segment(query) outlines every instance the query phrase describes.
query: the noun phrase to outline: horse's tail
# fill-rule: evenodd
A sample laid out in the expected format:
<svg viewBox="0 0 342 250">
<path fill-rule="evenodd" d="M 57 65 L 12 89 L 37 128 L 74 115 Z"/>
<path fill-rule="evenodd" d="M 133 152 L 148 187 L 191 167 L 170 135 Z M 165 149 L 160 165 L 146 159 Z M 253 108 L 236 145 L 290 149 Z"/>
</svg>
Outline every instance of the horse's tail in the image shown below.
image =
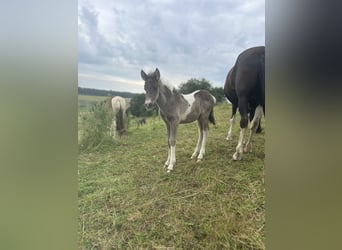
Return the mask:
<svg viewBox="0 0 342 250">
<path fill-rule="evenodd" d="M 216 125 L 215 119 L 213 111 L 213 107 L 212 108 L 212 109 L 209 114 L 209 117 L 208 118 L 211 123 L 215 125 Z M 213 100 L 213 106 L 216 104 L 216 98 L 211 94 L 210 94 Z"/>
<path fill-rule="evenodd" d="M 108 108 L 111 110 L 113 110 L 112 103 L 112 101 L 113 97 L 109 97 L 111 98 L 107 99 Z"/>
<path fill-rule="evenodd" d="M 211 112 L 209 114 L 209 121 L 214 125 L 216 125 L 214 114 L 212 109 Z"/>
</svg>

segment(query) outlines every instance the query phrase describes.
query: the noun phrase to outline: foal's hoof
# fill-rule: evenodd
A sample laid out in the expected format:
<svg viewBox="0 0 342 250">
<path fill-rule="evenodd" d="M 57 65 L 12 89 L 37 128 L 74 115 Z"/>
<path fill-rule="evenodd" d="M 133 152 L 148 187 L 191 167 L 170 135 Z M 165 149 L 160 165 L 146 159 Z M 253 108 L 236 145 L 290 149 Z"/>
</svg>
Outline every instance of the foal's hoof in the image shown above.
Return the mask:
<svg viewBox="0 0 342 250">
<path fill-rule="evenodd" d="M 243 149 L 243 150 L 245 153 L 250 152 L 252 152 L 252 149 L 251 144 L 246 144 Z"/>
<path fill-rule="evenodd" d="M 228 141 L 232 140 L 233 139 L 229 136 L 227 136 L 226 139 Z"/>
<path fill-rule="evenodd" d="M 234 161 L 241 160 L 242 155 L 237 152 L 235 152 L 232 158 L 233 158 Z"/>
<path fill-rule="evenodd" d="M 191 157 L 189 158 L 191 159 L 195 159 L 197 157 L 197 153 L 193 153 Z"/>
</svg>

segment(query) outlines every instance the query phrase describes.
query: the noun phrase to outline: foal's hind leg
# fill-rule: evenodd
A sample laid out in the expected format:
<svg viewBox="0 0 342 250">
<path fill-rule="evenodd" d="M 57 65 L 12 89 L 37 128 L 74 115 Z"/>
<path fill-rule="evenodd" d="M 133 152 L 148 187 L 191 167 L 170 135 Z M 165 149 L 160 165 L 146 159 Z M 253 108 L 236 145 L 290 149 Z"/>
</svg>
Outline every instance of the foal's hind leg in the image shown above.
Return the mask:
<svg viewBox="0 0 342 250">
<path fill-rule="evenodd" d="M 198 123 L 198 139 L 195 150 L 194 151 L 191 157 L 191 159 L 192 159 L 196 158 L 200 151 L 201 145 L 202 145 L 203 133 L 202 129 L 199 122 Z"/>
<path fill-rule="evenodd" d="M 204 159 L 203 158 L 205 153 L 205 147 L 207 139 L 209 129 L 208 122 L 208 121 L 199 120 L 199 128 L 201 132 L 201 136 L 202 136 L 201 142 L 199 141 L 198 143 L 200 147 L 200 150 L 198 147 L 197 150 L 199 149 L 199 154 L 197 158 L 197 162 L 199 162 Z"/>
<path fill-rule="evenodd" d="M 203 159 L 205 152 L 205 147 L 208 135 L 209 130 L 208 129 L 204 129 L 203 132 L 203 136 L 202 143 L 199 155 L 198 154 L 197 160 L 198 162 L 202 160 L 203 160 Z"/>
</svg>

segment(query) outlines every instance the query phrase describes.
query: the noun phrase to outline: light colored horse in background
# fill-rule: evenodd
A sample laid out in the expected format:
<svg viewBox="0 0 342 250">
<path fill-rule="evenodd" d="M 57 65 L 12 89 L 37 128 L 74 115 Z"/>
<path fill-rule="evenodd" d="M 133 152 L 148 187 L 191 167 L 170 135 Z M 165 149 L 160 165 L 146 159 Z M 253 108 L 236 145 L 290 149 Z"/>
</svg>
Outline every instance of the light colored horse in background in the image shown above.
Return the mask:
<svg viewBox="0 0 342 250">
<path fill-rule="evenodd" d="M 112 122 L 110 129 L 110 137 L 111 135 L 114 139 L 116 135 L 117 134 L 121 135 L 125 132 L 124 121 L 125 114 L 127 107 L 126 102 L 124 98 L 120 96 L 115 96 L 111 98 L 110 102 L 110 106 L 113 111 L 114 114 Z"/>
</svg>

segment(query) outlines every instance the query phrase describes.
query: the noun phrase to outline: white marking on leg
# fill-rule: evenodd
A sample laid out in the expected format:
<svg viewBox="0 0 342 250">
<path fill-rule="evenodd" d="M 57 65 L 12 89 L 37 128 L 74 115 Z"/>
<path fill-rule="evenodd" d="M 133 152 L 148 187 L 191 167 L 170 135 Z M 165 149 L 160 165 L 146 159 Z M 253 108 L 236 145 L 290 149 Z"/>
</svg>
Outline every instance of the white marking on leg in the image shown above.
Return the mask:
<svg viewBox="0 0 342 250">
<path fill-rule="evenodd" d="M 243 144 L 245 132 L 246 130 L 246 128 L 242 128 L 240 131 L 239 139 L 238 144 L 236 148 L 236 151 L 233 156 L 233 160 L 241 160 L 243 152 L 243 148 L 244 144 Z"/>
<path fill-rule="evenodd" d="M 255 133 L 259 124 L 261 118 L 263 114 L 263 111 L 262 106 L 259 105 L 256 109 L 255 112 L 255 114 L 251 123 L 250 128 L 250 132 L 249 137 L 247 143 L 246 143 L 244 148 L 244 152 L 252 152 L 252 140 L 253 136 Z"/>
<path fill-rule="evenodd" d="M 168 153 L 168 157 L 164 165 L 164 168 L 168 167 L 168 166 L 170 162 L 170 148 L 169 146 Z"/>
<path fill-rule="evenodd" d="M 176 162 L 175 146 L 171 146 L 170 149 L 170 160 L 167 170 L 168 173 L 173 170 L 173 168 Z"/>
<path fill-rule="evenodd" d="M 194 151 L 191 157 L 191 159 L 192 159 L 196 158 L 200 150 L 200 149 L 202 142 L 203 135 L 200 129 L 198 129 L 198 139 L 195 150 Z"/>
<path fill-rule="evenodd" d="M 201 161 L 203 159 L 205 152 L 205 147 L 207 139 L 208 134 L 208 130 L 203 130 L 203 138 L 201 147 L 200 152 L 197 159 L 199 159 L 196 161 Z"/>
<path fill-rule="evenodd" d="M 227 140 L 231 140 L 232 138 L 232 133 L 235 122 L 235 119 L 236 115 L 233 115 L 231 119 L 230 120 L 230 125 L 226 139 Z"/>
</svg>

